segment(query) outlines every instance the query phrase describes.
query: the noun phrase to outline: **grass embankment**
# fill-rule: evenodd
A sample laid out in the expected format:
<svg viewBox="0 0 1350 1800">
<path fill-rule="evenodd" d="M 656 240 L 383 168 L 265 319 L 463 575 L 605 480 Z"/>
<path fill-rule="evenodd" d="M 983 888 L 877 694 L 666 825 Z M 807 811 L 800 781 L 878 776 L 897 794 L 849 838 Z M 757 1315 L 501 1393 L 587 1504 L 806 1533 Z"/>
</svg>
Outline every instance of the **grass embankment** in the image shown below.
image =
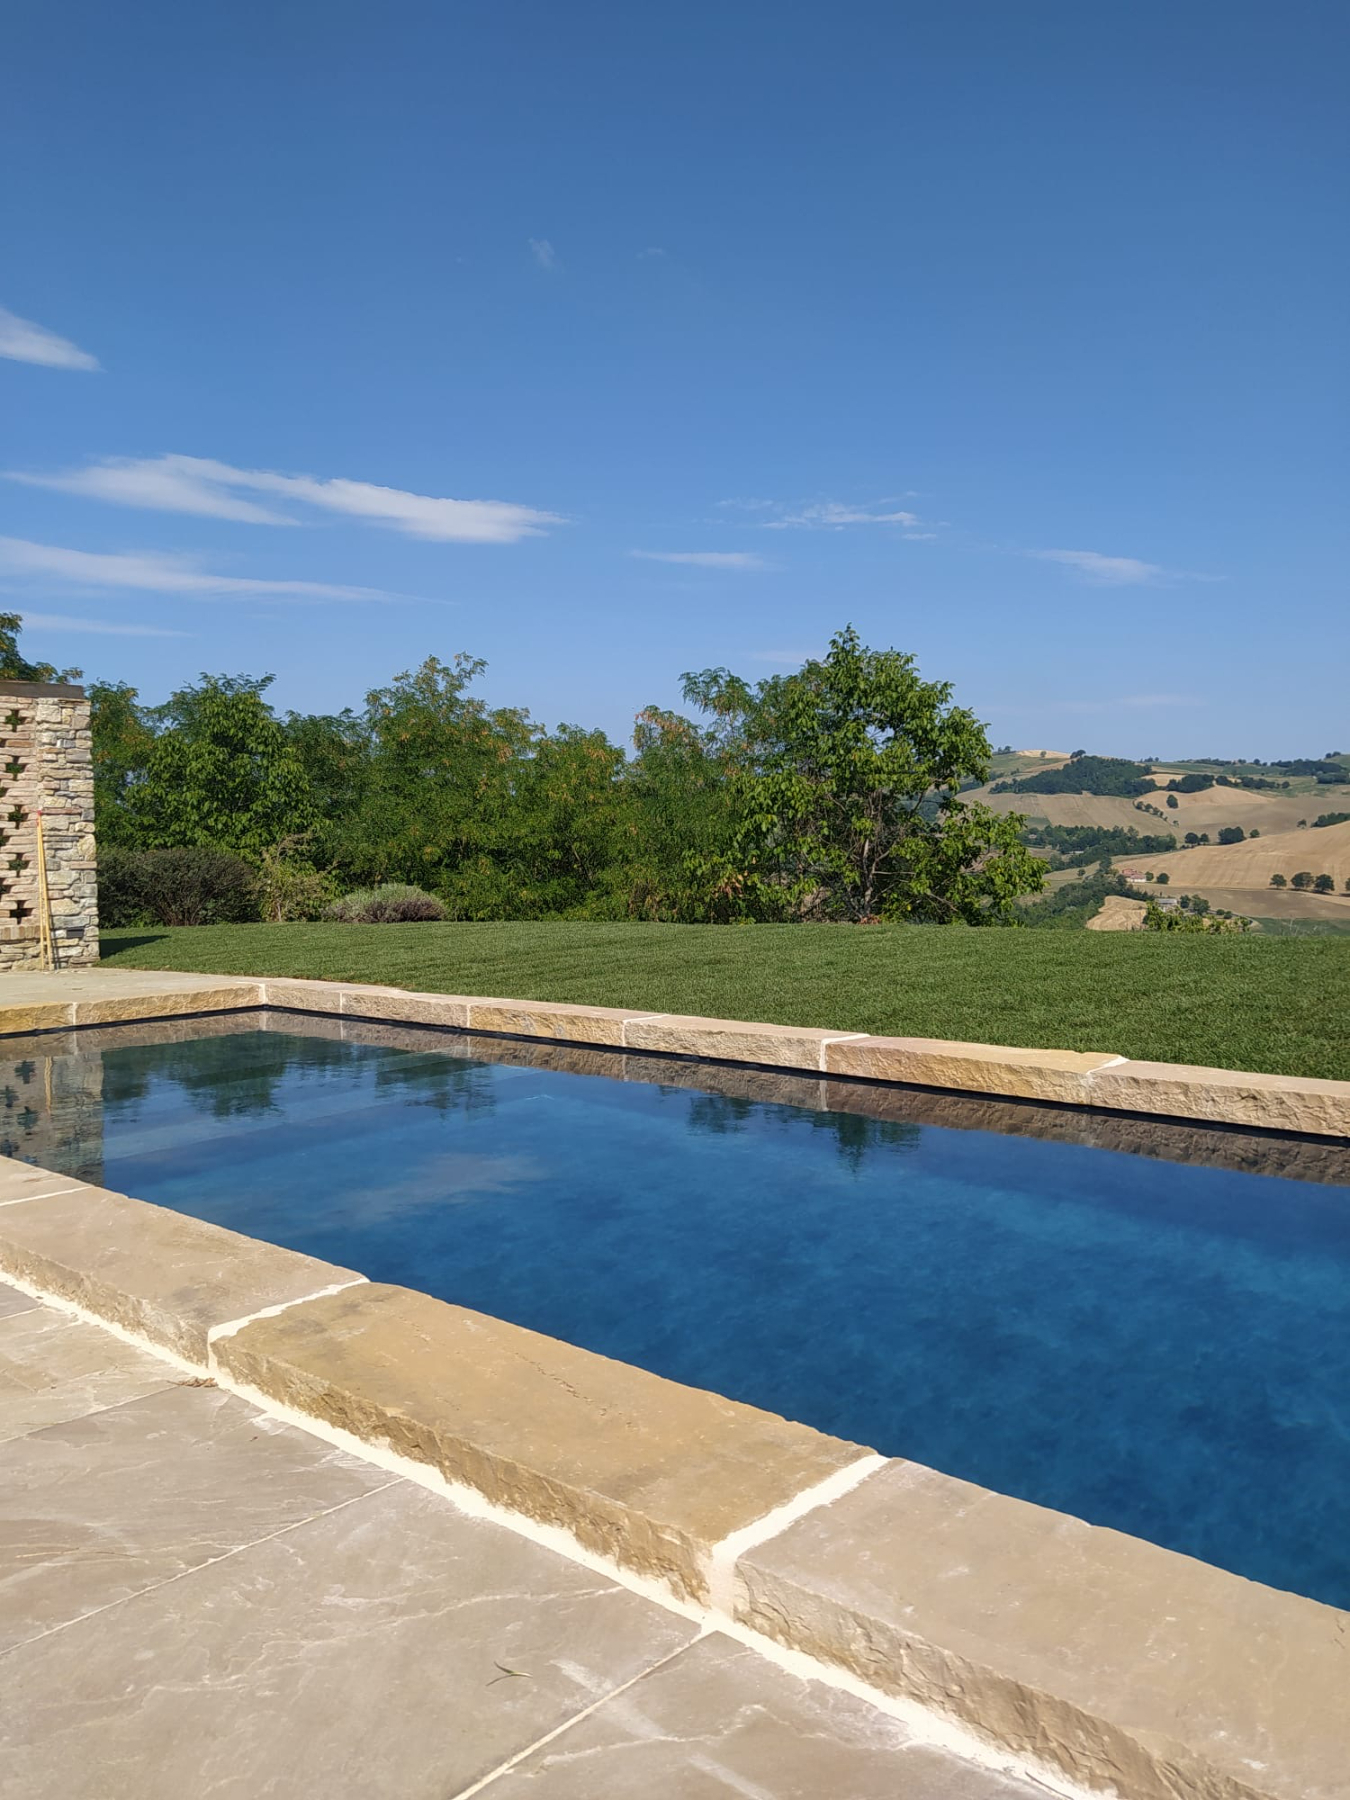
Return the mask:
<svg viewBox="0 0 1350 1800">
<path fill-rule="evenodd" d="M 120 966 L 253 975 L 308 977 L 394 985 L 423 990 L 608 1005 L 871 1032 L 1113 1052 L 1124 1056 L 1317 1077 L 1350 1078 L 1350 941 L 1148 934 L 918 928 L 797 926 L 715 927 L 549 923 L 380 925 L 296 924 L 105 932 L 104 958 Z"/>
</svg>

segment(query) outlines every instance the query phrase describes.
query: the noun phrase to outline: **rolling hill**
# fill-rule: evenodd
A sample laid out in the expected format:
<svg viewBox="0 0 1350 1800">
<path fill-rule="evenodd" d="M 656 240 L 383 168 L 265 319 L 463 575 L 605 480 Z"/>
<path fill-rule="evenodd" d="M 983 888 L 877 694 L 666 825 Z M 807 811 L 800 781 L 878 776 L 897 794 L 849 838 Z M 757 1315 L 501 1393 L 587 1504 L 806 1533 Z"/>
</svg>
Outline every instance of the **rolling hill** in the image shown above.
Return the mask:
<svg viewBox="0 0 1350 1800">
<path fill-rule="evenodd" d="M 1350 821 L 1335 826 L 1283 831 L 1230 845 L 1202 846 L 1147 858 L 1148 866 L 1156 873 L 1166 871 L 1172 887 L 1181 885 L 1194 890 L 1215 889 L 1268 892 L 1272 874 L 1279 873 L 1290 879 L 1297 872 L 1328 873 L 1334 878 L 1336 895 L 1350 905 L 1345 889 L 1350 877 Z M 1117 867 L 1137 866 L 1141 858 L 1116 857 Z"/>
</svg>

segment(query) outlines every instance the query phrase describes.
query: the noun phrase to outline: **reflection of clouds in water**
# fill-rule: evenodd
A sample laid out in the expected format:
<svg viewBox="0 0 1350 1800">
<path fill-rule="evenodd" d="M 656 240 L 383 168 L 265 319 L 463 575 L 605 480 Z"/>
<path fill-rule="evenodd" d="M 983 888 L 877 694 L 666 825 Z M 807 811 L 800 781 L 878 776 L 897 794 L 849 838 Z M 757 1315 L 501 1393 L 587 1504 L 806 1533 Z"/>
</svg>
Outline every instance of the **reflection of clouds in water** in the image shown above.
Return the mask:
<svg viewBox="0 0 1350 1800">
<path fill-rule="evenodd" d="M 337 1203 L 328 1214 L 329 1220 L 347 1220 L 362 1228 L 418 1210 L 463 1205 L 512 1194 L 541 1180 L 548 1171 L 536 1158 L 520 1155 L 498 1155 L 443 1152 L 432 1154 L 412 1164 L 391 1169 L 378 1185 L 335 1196 Z"/>
</svg>

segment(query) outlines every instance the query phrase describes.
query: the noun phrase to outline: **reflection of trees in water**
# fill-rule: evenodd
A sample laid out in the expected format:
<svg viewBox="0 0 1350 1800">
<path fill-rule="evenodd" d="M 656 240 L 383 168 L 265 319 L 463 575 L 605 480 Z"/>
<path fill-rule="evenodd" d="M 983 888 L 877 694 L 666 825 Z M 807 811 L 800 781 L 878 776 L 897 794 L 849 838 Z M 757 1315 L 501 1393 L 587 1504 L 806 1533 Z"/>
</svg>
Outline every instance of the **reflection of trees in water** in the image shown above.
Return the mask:
<svg viewBox="0 0 1350 1800">
<path fill-rule="evenodd" d="M 293 1092 L 309 1081 L 319 1083 L 336 1075 L 373 1072 L 375 1090 L 401 1092 L 417 1102 L 449 1111 L 485 1108 L 493 1104 L 486 1070 L 460 1057 L 391 1051 L 331 1038 L 262 1032 L 182 1040 L 167 1044 L 131 1046 L 103 1052 L 103 1102 L 110 1112 L 142 1102 L 156 1084 L 171 1083 L 180 1088 L 194 1109 L 220 1119 L 279 1112 L 283 1087 Z"/>
<path fill-rule="evenodd" d="M 875 1119 L 845 1112 L 824 1112 L 782 1104 L 769 1104 L 748 1098 L 701 1093 L 689 1093 L 688 1121 L 691 1131 L 707 1135 L 726 1135 L 744 1132 L 753 1123 L 786 1133 L 805 1131 L 831 1136 L 841 1157 L 855 1171 L 861 1167 L 868 1152 L 884 1146 L 890 1149 L 910 1149 L 917 1146 L 923 1127 L 910 1122 Z"/>
</svg>

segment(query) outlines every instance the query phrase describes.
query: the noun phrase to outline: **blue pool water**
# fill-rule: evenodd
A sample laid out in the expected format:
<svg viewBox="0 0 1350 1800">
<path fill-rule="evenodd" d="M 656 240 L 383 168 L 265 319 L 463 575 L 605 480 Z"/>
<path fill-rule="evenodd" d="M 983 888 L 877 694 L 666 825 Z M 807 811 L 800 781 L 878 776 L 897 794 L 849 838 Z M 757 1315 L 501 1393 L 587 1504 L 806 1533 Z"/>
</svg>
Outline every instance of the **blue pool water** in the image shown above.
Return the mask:
<svg viewBox="0 0 1350 1800">
<path fill-rule="evenodd" d="M 1069 1142 L 818 1110 L 819 1084 L 802 1082 L 803 1107 L 631 1079 L 625 1081 L 493 1060 L 492 1041 L 402 1033 L 406 1048 L 317 1036 L 273 1028 L 184 1042 L 101 1042 L 100 1150 L 85 1124 L 34 1155 L 138 1196 L 452 1300 L 1001 1490 L 1151 1539 L 1280 1587 L 1350 1605 L 1350 1194 L 1344 1186 L 1178 1163 Z M 683 1069 L 678 1079 L 727 1086 L 728 1076 Z"/>
</svg>

